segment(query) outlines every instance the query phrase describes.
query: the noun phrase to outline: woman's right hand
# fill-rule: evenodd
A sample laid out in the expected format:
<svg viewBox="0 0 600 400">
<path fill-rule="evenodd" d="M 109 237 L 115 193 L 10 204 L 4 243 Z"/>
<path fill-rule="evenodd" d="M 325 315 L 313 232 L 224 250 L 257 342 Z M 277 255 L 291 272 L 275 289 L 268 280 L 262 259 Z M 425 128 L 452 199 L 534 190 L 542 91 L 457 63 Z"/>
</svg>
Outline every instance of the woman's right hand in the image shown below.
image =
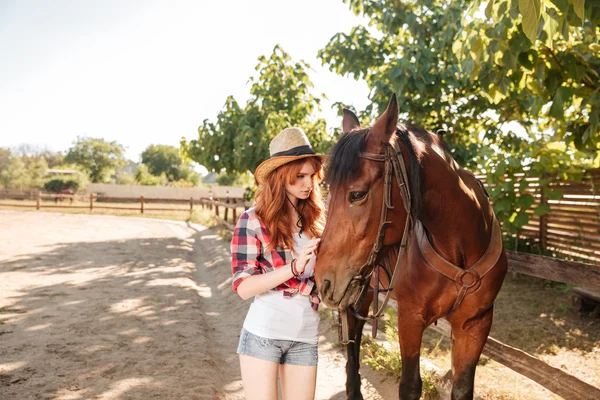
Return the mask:
<svg viewBox="0 0 600 400">
<path fill-rule="evenodd" d="M 302 274 L 311 258 L 315 255 L 315 252 L 318 247 L 321 240 L 322 239 L 318 238 L 314 239 L 307 243 L 300 253 L 300 254 L 296 260 L 296 269 L 299 274 Z"/>
</svg>

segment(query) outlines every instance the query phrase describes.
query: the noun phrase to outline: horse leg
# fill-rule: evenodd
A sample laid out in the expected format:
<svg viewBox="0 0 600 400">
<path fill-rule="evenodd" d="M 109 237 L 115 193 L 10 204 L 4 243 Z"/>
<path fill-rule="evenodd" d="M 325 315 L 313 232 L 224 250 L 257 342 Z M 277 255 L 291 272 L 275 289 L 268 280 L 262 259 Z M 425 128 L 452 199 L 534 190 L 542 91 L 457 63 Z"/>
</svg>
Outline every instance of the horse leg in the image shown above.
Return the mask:
<svg viewBox="0 0 600 400">
<path fill-rule="evenodd" d="M 475 372 L 478 361 L 488 336 L 492 323 L 493 305 L 481 315 L 475 318 L 466 320 L 461 318 L 448 318 L 451 325 L 454 338 L 454 342 L 452 348 L 452 365 L 453 383 L 451 395 L 451 400 L 468 400 L 473 399 L 474 393 L 474 386 Z"/>
<path fill-rule="evenodd" d="M 422 387 L 422 380 L 420 374 L 420 351 L 423 332 L 425 328 L 423 321 L 412 316 L 399 316 L 398 321 L 398 329 L 402 363 L 402 371 L 399 390 L 399 398 L 402 400 L 417 400 L 421 397 Z"/>
<path fill-rule="evenodd" d="M 348 324 L 348 336 L 351 342 L 346 345 L 347 355 L 346 372 L 347 376 L 346 385 L 346 393 L 349 400 L 362 400 L 363 398 L 360 390 L 361 384 L 361 377 L 359 372 L 360 364 L 360 348 L 363 328 L 366 321 L 356 318 L 349 309 L 340 312 L 347 312 Z M 370 304 L 372 300 L 372 296 L 368 293 L 359 311 L 360 315 L 367 315 L 368 313 Z"/>
</svg>

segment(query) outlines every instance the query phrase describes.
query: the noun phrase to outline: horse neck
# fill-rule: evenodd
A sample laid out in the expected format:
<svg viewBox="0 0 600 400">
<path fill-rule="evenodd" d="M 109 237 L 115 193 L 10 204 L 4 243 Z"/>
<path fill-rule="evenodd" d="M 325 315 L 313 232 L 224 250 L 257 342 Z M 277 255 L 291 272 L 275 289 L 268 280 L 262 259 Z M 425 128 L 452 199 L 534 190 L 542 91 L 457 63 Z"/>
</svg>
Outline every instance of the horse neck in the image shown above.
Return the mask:
<svg viewBox="0 0 600 400">
<path fill-rule="evenodd" d="M 436 154 L 426 156 L 424 162 L 426 166 L 423 170 L 423 204 L 419 219 L 427 232 L 432 245 L 438 253 L 454 264 L 462 267 L 474 265 L 488 247 L 491 209 L 488 203 L 482 204 L 452 166 Z"/>
</svg>

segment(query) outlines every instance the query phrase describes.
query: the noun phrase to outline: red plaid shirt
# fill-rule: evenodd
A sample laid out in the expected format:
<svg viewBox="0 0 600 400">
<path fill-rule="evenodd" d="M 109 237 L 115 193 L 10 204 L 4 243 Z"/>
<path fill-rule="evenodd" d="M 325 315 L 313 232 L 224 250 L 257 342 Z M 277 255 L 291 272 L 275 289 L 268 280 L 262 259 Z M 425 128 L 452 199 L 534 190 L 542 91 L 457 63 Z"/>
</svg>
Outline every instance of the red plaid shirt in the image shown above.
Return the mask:
<svg viewBox="0 0 600 400">
<path fill-rule="evenodd" d="M 241 215 L 236 225 L 231 243 L 232 265 L 233 280 L 232 285 L 233 290 L 237 291 L 238 287 L 242 281 L 252 275 L 265 273 L 289 265 L 293 259 L 292 252 L 288 249 L 281 249 L 277 246 L 272 250 L 267 252 L 266 248 L 270 240 L 267 229 L 256 214 L 253 207 Z M 285 298 L 299 294 L 308 296 L 313 309 L 317 309 L 320 301 L 318 297 L 314 278 L 300 279 L 294 277 L 271 290 L 282 290 Z"/>
</svg>

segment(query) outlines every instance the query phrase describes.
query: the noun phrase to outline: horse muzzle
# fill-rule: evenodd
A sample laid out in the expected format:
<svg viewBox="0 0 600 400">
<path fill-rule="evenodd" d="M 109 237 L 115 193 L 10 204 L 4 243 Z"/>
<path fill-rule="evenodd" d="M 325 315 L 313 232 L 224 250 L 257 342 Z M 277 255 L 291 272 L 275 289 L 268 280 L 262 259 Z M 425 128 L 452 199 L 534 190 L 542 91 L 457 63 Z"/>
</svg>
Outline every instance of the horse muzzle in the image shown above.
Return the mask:
<svg viewBox="0 0 600 400">
<path fill-rule="evenodd" d="M 320 291 L 321 299 L 326 306 L 330 308 L 336 308 L 343 310 L 347 308 L 358 300 L 363 286 L 365 282 L 365 278 L 359 275 L 354 275 L 345 285 L 334 282 L 328 279 L 324 279 L 322 287 Z M 336 293 L 336 288 L 344 288 Z"/>
</svg>

